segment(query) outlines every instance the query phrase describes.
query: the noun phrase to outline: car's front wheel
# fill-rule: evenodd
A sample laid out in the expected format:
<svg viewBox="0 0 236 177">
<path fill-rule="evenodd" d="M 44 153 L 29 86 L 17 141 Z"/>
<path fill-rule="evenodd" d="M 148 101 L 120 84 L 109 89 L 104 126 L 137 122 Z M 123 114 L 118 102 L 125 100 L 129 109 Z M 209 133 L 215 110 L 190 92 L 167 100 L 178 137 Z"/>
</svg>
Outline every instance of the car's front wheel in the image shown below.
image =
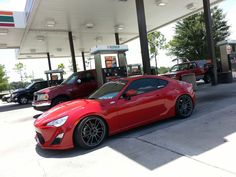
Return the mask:
<svg viewBox="0 0 236 177">
<path fill-rule="evenodd" d="M 107 128 L 105 123 L 101 118 L 94 116 L 89 116 L 81 121 L 76 128 L 74 133 L 74 137 L 75 145 L 81 147 L 85 149 L 91 149 L 96 147 L 102 143 L 106 136 L 107 132 Z"/>
<path fill-rule="evenodd" d="M 204 78 L 203 79 L 206 84 L 211 82 L 211 78 L 209 74 L 204 75 Z"/>
<path fill-rule="evenodd" d="M 22 105 L 25 104 L 26 104 L 30 101 L 29 100 L 26 96 L 20 96 L 18 99 L 18 103 Z"/>
<path fill-rule="evenodd" d="M 180 96 L 177 100 L 176 105 L 176 116 L 180 118 L 186 118 L 190 116 L 192 114 L 194 107 L 192 99 L 189 95 L 184 95 Z"/>
</svg>

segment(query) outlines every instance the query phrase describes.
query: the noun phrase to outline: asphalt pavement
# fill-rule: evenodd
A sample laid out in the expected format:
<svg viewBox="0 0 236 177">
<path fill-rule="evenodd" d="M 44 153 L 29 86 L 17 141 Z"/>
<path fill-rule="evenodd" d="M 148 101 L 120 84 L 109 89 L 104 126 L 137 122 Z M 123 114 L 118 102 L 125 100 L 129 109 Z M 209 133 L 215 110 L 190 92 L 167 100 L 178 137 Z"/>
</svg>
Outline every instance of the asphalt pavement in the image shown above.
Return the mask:
<svg viewBox="0 0 236 177">
<path fill-rule="evenodd" d="M 96 176 L 103 177 L 154 177 L 154 176 L 167 177 L 236 177 L 236 170 L 235 166 L 236 156 L 236 82 L 229 84 L 221 84 L 213 87 L 209 84 L 205 85 L 199 85 L 197 91 L 197 104 L 192 116 L 190 118 L 181 120 L 174 118 L 156 123 L 116 135 L 109 138 L 98 148 L 91 150 L 74 149 L 63 151 L 43 150 L 37 147 L 34 139 L 35 133 L 33 125 L 34 120 L 41 113 L 36 111 L 29 105 L 22 106 L 14 103 L 0 103 L 0 138 L 1 142 L 0 151 L 0 177 L 57 177 L 61 176 L 70 177 L 92 177 Z"/>
</svg>

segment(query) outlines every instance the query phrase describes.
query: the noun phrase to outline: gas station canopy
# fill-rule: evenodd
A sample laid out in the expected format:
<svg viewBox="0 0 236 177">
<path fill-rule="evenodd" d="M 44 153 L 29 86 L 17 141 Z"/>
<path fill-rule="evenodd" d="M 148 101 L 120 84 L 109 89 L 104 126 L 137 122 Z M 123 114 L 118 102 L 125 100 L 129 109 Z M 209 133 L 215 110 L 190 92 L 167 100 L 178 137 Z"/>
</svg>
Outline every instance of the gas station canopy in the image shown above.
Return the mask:
<svg viewBox="0 0 236 177">
<path fill-rule="evenodd" d="M 73 35 L 74 46 L 76 56 L 79 56 L 83 52 L 89 52 L 91 48 L 97 45 L 110 45 L 115 44 L 115 33 L 119 33 L 119 37 L 120 43 L 125 43 L 139 36 L 135 0 L 28 0 L 25 8 L 24 17 L 19 13 L 14 18 L 16 22 L 20 21 L 16 18 L 20 17 L 24 18 L 24 24 L 20 26 L 8 27 L 0 26 L 0 34 L 4 29 L 6 34 L 0 36 L 0 48 L 19 48 L 18 59 L 35 58 L 45 58 L 48 51 L 52 57 L 67 57 L 71 55 L 69 45 L 68 32 L 71 31 Z M 147 29 L 149 31 L 156 29 L 203 9 L 203 2 L 200 0 L 183 0 L 179 1 L 175 0 L 146 0 L 144 1 Z M 210 0 L 211 5 L 221 2 L 223 0 Z M 0 14 L 0 22 L 1 20 L 1 12 Z"/>
</svg>

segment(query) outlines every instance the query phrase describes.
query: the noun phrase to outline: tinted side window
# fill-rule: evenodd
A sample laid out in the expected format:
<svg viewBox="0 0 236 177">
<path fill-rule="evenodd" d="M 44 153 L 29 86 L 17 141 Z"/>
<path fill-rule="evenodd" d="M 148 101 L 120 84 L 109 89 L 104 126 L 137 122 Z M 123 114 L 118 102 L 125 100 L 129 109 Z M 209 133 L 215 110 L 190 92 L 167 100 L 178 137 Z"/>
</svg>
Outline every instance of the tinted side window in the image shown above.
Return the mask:
<svg viewBox="0 0 236 177">
<path fill-rule="evenodd" d="M 156 79 L 149 78 L 147 79 L 141 79 L 134 81 L 130 84 L 126 90 L 127 91 L 131 89 L 132 89 L 136 90 L 138 94 L 146 93 L 157 89 L 158 83 Z"/>
<path fill-rule="evenodd" d="M 81 81 L 84 82 L 88 82 L 96 80 L 95 79 L 95 78 L 91 72 L 86 72 L 82 74 L 81 77 Z"/>
<path fill-rule="evenodd" d="M 160 79 L 156 79 L 159 81 L 158 82 L 157 88 L 161 88 L 165 87 L 168 83 L 168 81 Z"/>
</svg>

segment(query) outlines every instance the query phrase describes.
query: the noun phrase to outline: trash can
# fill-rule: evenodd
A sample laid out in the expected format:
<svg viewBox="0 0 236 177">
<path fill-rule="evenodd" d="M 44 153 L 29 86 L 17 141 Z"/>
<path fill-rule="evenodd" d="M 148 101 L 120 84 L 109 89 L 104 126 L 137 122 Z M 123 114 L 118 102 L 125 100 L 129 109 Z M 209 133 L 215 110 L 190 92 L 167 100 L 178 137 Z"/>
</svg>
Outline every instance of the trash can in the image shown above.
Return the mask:
<svg viewBox="0 0 236 177">
<path fill-rule="evenodd" d="M 193 90 L 196 91 L 197 89 L 196 77 L 194 73 L 188 73 L 190 74 L 185 74 L 181 76 L 182 79 L 180 80 L 187 82 L 187 83 L 191 83 L 193 87 Z"/>
</svg>

